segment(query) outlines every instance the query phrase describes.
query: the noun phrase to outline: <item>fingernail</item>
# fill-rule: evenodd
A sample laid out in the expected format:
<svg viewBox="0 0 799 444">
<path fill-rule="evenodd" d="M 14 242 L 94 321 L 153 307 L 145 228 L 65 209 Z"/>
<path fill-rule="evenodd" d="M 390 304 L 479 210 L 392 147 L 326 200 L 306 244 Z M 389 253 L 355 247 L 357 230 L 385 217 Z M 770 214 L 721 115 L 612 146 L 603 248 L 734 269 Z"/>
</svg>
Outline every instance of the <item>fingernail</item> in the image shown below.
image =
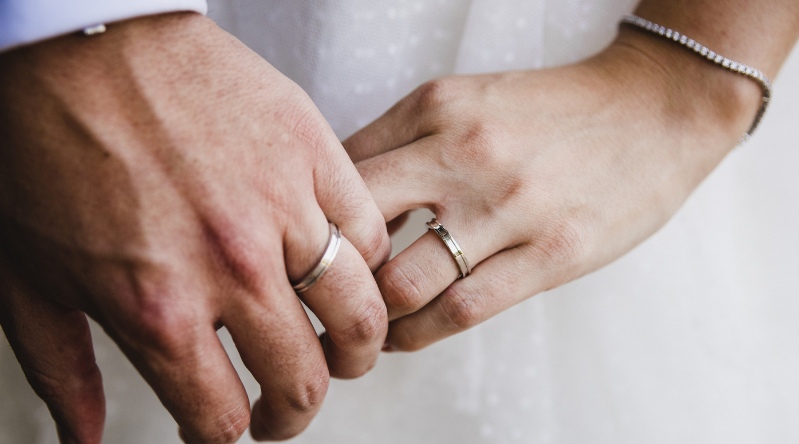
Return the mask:
<svg viewBox="0 0 799 444">
<path fill-rule="evenodd" d="M 391 344 L 387 342 L 385 342 L 381 350 L 384 352 L 392 352 L 396 351 L 396 348 Z"/>
</svg>

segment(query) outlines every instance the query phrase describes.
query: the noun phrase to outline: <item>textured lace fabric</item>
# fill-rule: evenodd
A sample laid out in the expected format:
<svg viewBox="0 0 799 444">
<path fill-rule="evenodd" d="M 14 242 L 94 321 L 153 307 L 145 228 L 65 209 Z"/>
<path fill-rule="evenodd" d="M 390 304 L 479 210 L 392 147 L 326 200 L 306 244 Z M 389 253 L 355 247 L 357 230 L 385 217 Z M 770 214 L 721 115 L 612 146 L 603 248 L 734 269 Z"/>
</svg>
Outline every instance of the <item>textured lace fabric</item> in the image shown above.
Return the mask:
<svg viewBox="0 0 799 444">
<path fill-rule="evenodd" d="M 776 83 L 774 104 L 753 142 L 729 156 L 662 231 L 626 256 L 598 272 L 527 301 L 469 331 L 412 354 L 384 354 L 371 374 L 353 381 L 333 381 L 323 408 L 307 431 L 291 443 L 438 443 L 776 443 L 799 442 L 799 322 L 799 283 L 795 276 L 799 266 L 799 204 L 794 166 L 799 165 L 795 124 L 799 119 L 799 53 L 795 52 Z M 540 68 L 572 62 L 597 52 L 615 36 L 619 18 L 634 8 L 632 0 L 215 0 L 210 3 L 208 14 L 305 89 L 342 139 L 367 124 L 424 81 L 447 74 Z M 173 420 L 102 330 L 95 328 L 95 342 L 108 396 L 107 443 L 179 443 Z M 56 443 L 55 432 L 45 406 L 29 390 L 8 346 L 0 340 L 0 443 Z M 224 331 L 220 332 L 253 400 L 260 393 Z M 398 249 L 424 232 L 429 215 L 419 214 L 396 241 Z"/>
</svg>

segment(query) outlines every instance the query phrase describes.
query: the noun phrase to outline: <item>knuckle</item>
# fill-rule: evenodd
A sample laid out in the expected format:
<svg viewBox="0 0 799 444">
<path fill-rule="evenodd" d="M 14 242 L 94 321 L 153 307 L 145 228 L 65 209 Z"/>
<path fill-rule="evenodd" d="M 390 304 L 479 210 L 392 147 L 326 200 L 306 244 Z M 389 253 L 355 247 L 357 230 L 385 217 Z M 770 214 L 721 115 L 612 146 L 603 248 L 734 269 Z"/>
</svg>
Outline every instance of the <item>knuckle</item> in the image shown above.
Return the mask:
<svg viewBox="0 0 799 444">
<path fill-rule="evenodd" d="M 206 222 L 204 228 L 205 241 L 214 264 L 243 288 L 254 294 L 259 294 L 263 283 L 263 273 L 264 267 L 263 256 L 257 252 L 258 243 L 253 241 L 236 223 L 230 223 L 218 218 L 210 222 Z"/>
<path fill-rule="evenodd" d="M 342 333 L 341 336 L 345 344 L 351 344 L 355 345 L 372 342 L 377 338 L 382 335 L 387 328 L 388 323 L 386 310 L 385 306 L 380 299 L 370 300 L 364 302 L 354 324 Z"/>
<path fill-rule="evenodd" d="M 373 270 L 380 266 L 388 259 L 391 249 L 391 244 L 388 235 L 386 225 L 382 218 L 366 223 L 361 235 L 363 241 L 364 249 L 361 253 L 368 265 Z"/>
<path fill-rule="evenodd" d="M 484 320 L 482 297 L 466 290 L 461 287 L 455 286 L 447 289 L 442 295 L 440 301 L 441 307 L 445 320 L 449 327 L 453 327 L 458 330 L 465 330 L 478 324 Z"/>
<path fill-rule="evenodd" d="M 68 392 L 60 380 L 51 376 L 34 371 L 26 372 L 31 386 L 36 394 L 47 403 L 61 399 L 68 395 Z"/>
<path fill-rule="evenodd" d="M 548 265 L 557 269 L 561 269 L 567 272 L 582 261 L 586 251 L 583 226 L 577 218 L 569 216 L 551 223 L 543 230 L 537 234 L 534 247 L 541 258 Z"/>
<path fill-rule="evenodd" d="M 194 331 L 197 327 L 186 311 L 182 310 L 174 304 L 150 296 L 140 301 L 132 320 L 127 321 L 127 331 L 122 333 L 129 335 L 128 339 L 131 345 L 142 347 L 148 349 L 155 349 L 168 360 L 180 360 L 188 351 L 185 346 L 188 338 L 192 337 Z"/>
<path fill-rule="evenodd" d="M 377 209 L 371 206 L 372 204 L 368 202 L 364 202 L 364 204 L 353 208 L 353 210 L 348 213 L 352 214 L 375 213 L 377 217 L 369 217 L 356 221 L 354 225 L 342 226 L 342 230 L 343 234 L 358 250 L 360 254 L 369 267 L 373 272 L 388 259 L 391 251 L 391 243 L 384 220 Z"/>
<path fill-rule="evenodd" d="M 256 440 L 287 440 L 301 433 L 309 424 L 310 420 L 319 408 L 326 395 L 329 384 L 329 374 L 327 370 L 327 366 L 322 363 L 301 375 L 291 376 L 291 381 L 282 384 L 275 390 L 265 391 L 262 398 L 257 402 L 253 411 L 256 416 L 252 430 L 253 436 Z"/>
<path fill-rule="evenodd" d="M 423 84 L 414 91 L 411 96 L 413 103 L 418 110 L 425 111 L 434 111 L 443 107 L 451 96 L 451 80 L 446 78 L 438 78 L 427 82 Z"/>
<path fill-rule="evenodd" d="M 250 423 L 250 418 L 249 409 L 241 406 L 237 406 L 221 414 L 216 418 L 208 423 L 208 429 L 201 434 L 206 437 L 200 441 L 208 443 L 219 444 L 235 443 L 245 433 Z"/>
<path fill-rule="evenodd" d="M 421 342 L 414 333 L 414 331 L 403 326 L 396 327 L 392 326 L 389 335 L 392 346 L 398 350 L 408 352 L 418 351 L 425 347 L 426 343 Z"/>
<path fill-rule="evenodd" d="M 59 416 L 71 411 L 80 411 L 85 415 L 103 415 L 102 410 L 104 393 L 100 371 L 96 364 L 92 353 L 88 356 L 78 350 L 76 358 L 66 368 L 38 363 L 29 363 L 27 359 L 21 359 L 20 364 L 29 383 L 34 392 L 48 407 L 53 414 Z M 71 430 L 76 434 L 75 438 L 82 443 L 80 436 L 88 442 L 92 439 L 91 426 L 85 429 L 79 428 Z M 82 358 L 86 358 L 87 364 L 82 363 Z"/>
<path fill-rule="evenodd" d="M 442 166 L 452 168 L 452 166 L 460 170 L 466 168 L 471 171 L 475 169 L 507 170 L 514 160 L 512 149 L 508 149 L 508 144 L 503 142 L 505 132 L 500 125 L 489 120 L 484 116 L 472 118 L 459 129 L 457 135 L 453 136 L 452 146 L 458 146 L 459 150 L 442 150 Z"/>
<path fill-rule="evenodd" d="M 306 414 L 314 412 L 320 406 L 326 395 L 329 384 L 329 378 L 327 373 L 321 373 L 309 378 L 305 383 L 300 383 L 290 389 L 284 393 L 284 405 L 291 411 L 301 414 Z"/>
<path fill-rule="evenodd" d="M 96 395 L 102 391 L 100 371 L 92 359 L 91 364 L 72 369 L 70 372 L 60 372 L 56 374 L 39 370 L 35 368 L 25 368 L 25 372 L 35 393 L 47 403 L 55 402 L 59 403 L 69 399 L 77 399 L 89 393 Z"/>
<path fill-rule="evenodd" d="M 277 115 L 277 120 L 283 123 L 288 130 L 289 134 L 308 144 L 311 147 L 320 147 L 325 145 L 325 137 L 330 131 L 327 127 L 319 112 L 310 99 L 302 90 L 299 90 L 286 101 L 285 105 Z"/>
<path fill-rule="evenodd" d="M 460 136 L 460 142 L 465 149 L 465 154 L 468 159 L 480 165 L 504 165 L 507 161 L 509 150 L 502 149 L 503 144 L 501 140 L 503 132 L 499 126 L 493 122 L 485 120 L 475 120 L 467 124 Z"/>
<path fill-rule="evenodd" d="M 413 264 L 400 264 L 396 262 L 390 261 L 379 270 L 377 276 L 377 281 L 382 293 L 388 309 L 402 314 L 415 311 L 424 304 L 425 300 L 421 284 L 424 278 L 423 274 L 418 272 L 418 270 Z"/>
</svg>

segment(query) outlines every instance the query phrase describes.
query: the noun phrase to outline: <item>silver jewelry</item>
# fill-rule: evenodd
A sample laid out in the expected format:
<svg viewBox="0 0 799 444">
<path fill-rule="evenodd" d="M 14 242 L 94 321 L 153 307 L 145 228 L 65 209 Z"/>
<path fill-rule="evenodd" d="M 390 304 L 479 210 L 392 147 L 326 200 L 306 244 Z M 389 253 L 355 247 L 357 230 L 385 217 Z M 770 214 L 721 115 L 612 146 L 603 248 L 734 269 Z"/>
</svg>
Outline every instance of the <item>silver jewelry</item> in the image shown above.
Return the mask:
<svg viewBox="0 0 799 444">
<path fill-rule="evenodd" d="M 99 24 L 93 25 L 85 28 L 81 31 L 83 35 L 88 36 L 92 36 L 100 34 L 105 33 L 107 29 L 105 24 Z"/>
<path fill-rule="evenodd" d="M 447 230 L 439 222 L 435 217 L 432 220 L 426 223 L 427 227 L 435 232 L 442 240 L 453 256 L 461 273 L 458 278 L 465 278 L 471 273 L 471 269 L 467 260 L 463 252 L 458 244 Z"/>
<path fill-rule="evenodd" d="M 729 59 L 713 51 L 696 41 L 678 32 L 634 15 L 630 14 L 623 17 L 622 23 L 632 25 L 663 37 L 694 51 L 698 55 L 728 70 L 745 76 L 757 82 L 762 92 L 762 101 L 753 123 L 740 142 L 747 142 L 760 123 L 765 113 L 771 98 L 772 88 L 770 80 L 759 70 L 744 64 Z"/>
<path fill-rule="evenodd" d="M 338 252 L 341 242 L 341 234 L 338 226 L 330 221 L 329 226 L 330 232 L 328 244 L 318 264 L 304 277 L 298 282 L 292 285 L 295 292 L 300 293 L 310 289 L 322 277 L 332 264 Z"/>
</svg>

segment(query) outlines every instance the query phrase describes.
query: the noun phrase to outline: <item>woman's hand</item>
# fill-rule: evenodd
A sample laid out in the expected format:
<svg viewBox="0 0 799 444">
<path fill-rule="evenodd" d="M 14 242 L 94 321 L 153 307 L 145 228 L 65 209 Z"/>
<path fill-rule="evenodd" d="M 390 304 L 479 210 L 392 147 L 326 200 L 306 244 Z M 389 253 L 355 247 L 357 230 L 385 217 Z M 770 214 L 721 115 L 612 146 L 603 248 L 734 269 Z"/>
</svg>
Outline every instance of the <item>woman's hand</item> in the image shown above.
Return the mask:
<svg viewBox="0 0 799 444">
<path fill-rule="evenodd" d="M 386 349 L 415 350 L 472 326 L 533 295 L 571 281 L 616 259 L 661 227 L 707 174 L 717 165 L 747 129 L 758 106 L 759 90 L 755 83 L 722 70 L 671 44 L 627 29 L 611 47 L 598 56 L 576 65 L 543 71 L 443 78 L 420 87 L 377 120 L 344 143 L 388 222 L 415 208 L 428 207 L 458 242 L 472 266 L 473 274 L 461 280 L 455 260 L 435 233 L 429 232 L 377 271 L 376 279 L 389 309 L 390 326 Z"/>
</svg>

